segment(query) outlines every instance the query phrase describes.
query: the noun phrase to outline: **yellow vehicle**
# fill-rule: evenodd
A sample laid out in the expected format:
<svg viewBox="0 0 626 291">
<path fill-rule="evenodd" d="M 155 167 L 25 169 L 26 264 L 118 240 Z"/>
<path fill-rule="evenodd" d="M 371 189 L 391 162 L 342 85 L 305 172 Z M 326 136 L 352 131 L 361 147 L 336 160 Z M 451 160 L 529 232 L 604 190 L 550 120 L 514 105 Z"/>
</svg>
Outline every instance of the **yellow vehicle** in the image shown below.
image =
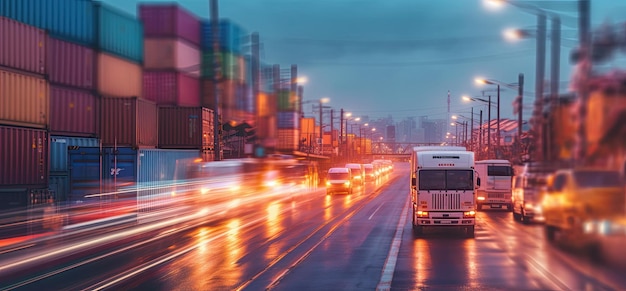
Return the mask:
<svg viewBox="0 0 626 291">
<path fill-rule="evenodd" d="M 626 211 L 626 198 L 624 190 L 624 182 L 620 172 L 616 171 L 591 169 L 565 169 L 557 171 L 548 178 L 546 190 L 542 203 L 542 208 L 545 221 L 545 230 L 546 238 L 550 241 L 554 241 L 557 237 L 564 242 L 568 242 L 576 247 L 597 247 L 597 233 L 593 228 L 599 221 L 616 220 L 623 216 Z"/>
</svg>

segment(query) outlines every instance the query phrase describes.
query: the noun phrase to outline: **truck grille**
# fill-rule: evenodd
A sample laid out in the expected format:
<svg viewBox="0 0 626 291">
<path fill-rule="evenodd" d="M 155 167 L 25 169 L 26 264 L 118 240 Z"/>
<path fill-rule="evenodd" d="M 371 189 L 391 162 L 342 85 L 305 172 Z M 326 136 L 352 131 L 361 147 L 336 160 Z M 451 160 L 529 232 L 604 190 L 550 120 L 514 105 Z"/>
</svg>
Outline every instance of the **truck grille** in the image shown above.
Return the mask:
<svg viewBox="0 0 626 291">
<path fill-rule="evenodd" d="M 431 204 L 433 209 L 461 209 L 461 195 L 457 193 L 450 193 L 446 194 L 440 193 L 442 194 L 432 194 L 432 202 Z"/>
<path fill-rule="evenodd" d="M 505 193 L 488 193 L 488 198 L 497 198 L 501 199 L 505 198 Z"/>
</svg>

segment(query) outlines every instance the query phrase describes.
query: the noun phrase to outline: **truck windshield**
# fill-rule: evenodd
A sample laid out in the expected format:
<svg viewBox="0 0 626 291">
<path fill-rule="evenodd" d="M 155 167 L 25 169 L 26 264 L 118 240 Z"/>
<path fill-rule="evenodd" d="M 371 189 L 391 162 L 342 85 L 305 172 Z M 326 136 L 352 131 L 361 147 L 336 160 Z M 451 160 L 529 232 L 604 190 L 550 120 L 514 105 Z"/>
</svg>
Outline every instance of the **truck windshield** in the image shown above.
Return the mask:
<svg viewBox="0 0 626 291">
<path fill-rule="evenodd" d="M 488 166 L 487 173 L 488 171 L 487 176 L 513 176 L 513 171 L 512 167 L 508 166 Z"/>
<path fill-rule="evenodd" d="M 421 170 L 419 173 L 419 190 L 473 190 L 473 170 Z"/>
</svg>

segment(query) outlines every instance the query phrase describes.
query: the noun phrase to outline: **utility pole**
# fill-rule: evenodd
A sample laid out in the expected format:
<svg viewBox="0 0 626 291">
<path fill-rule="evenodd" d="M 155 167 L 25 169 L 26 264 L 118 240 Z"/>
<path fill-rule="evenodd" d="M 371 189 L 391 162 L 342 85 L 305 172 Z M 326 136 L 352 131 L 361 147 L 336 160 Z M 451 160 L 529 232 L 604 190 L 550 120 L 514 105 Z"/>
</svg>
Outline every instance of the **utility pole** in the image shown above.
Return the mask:
<svg viewBox="0 0 626 291">
<path fill-rule="evenodd" d="M 521 157 L 522 149 L 522 143 L 523 119 L 523 94 L 524 80 L 524 76 L 521 72 L 518 76 L 518 108 L 517 106 L 518 114 L 518 131 L 517 135 L 518 153 Z"/>
<path fill-rule="evenodd" d="M 332 108 L 330 111 L 330 145 L 331 151 L 333 148 L 333 135 L 334 125 L 333 127 L 334 119 L 334 111 Z"/>
<path fill-rule="evenodd" d="M 483 139 L 483 112 L 484 111 L 480 110 L 480 114 L 479 127 L 480 128 L 479 133 L 479 147 L 481 155 L 482 157 Z"/>
<path fill-rule="evenodd" d="M 344 152 L 343 146 L 344 148 L 344 128 L 343 124 L 344 116 L 344 110 L 342 107 L 340 110 L 340 132 L 339 151 L 339 155 L 342 156 L 342 154 L 346 154 Z"/>
<path fill-rule="evenodd" d="M 261 120 L 261 113 L 259 109 L 259 103 L 260 83 L 261 79 L 260 74 L 260 63 L 259 58 L 260 54 L 259 37 L 258 33 L 254 32 L 251 36 L 251 56 L 252 90 L 252 100 L 254 116 L 255 125 L 257 133 L 257 137 L 254 142 L 255 148 L 252 150 L 256 150 L 256 146 L 262 144 L 262 140 L 264 137 L 259 131 L 260 124 Z"/>
<path fill-rule="evenodd" d="M 214 121 L 214 161 L 221 161 L 220 131 L 221 125 L 219 111 L 220 105 L 220 85 L 222 77 L 220 56 L 219 30 L 218 0 L 210 0 L 210 19 L 213 41 L 212 39 L 213 51 L 213 65 L 214 72 L 213 76 L 214 88 L 214 103 L 215 105 L 213 117 Z"/>
<path fill-rule="evenodd" d="M 552 26 L 551 31 L 551 67 L 550 104 L 550 113 L 548 117 L 547 130 L 546 136 L 552 136 L 552 130 L 555 126 L 552 118 L 550 118 L 554 113 L 558 106 L 560 75 L 560 67 L 561 25 L 560 18 L 554 14 L 551 18 L 551 22 Z M 554 149 L 553 139 L 548 139 L 546 148 L 547 150 L 547 156 L 549 160 L 552 160 L 554 155 L 553 153 Z"/>
<path fill-rule="evenodd" d="M 488 95 L 488 117 L 487 115 L 488 120 L 487 143 L 487 159 L 490 159 L 491 157 L 491 112 L 491 95 Z"/>
<path fill-rule="evenodd" d="M 579 80 L 575 80 L 578 84 L 578 97 L 581 104 L 578 113 L 579 121 L 577 155 L 577 162 L 580 166 L 585 163 L 587 147 L 586 132 L 587 107 L 589 90 L 587 84 L 591 70 L 592 63 L 591 60 L 591 47 L 590 24 L 590 0 L 579 0 L 579 36 L 581 57 L 578 65 L 579 75 Z"/>
<path fill-rule="evenodd" d="M 544 102 L 543 97 L 545 66 L 545 52 L 546 30 L 546 16 L 542 11 L 537 17 L 536 59 L 536 70 L 535 91 L 535 95 L 538 113 L 539 113 L 537 124 L 537 128 L 538 134 L 537 138 L 540 142 L 540 159 L 545 162 L 546 158 L 546 124 L 544 118 Z"/>
<path fill-rule="evenodd" d="M 474 134 L 473 130 L 474 126 L 474 121 L 473 123 L 474 118 L 473 107 L 471 107 L 471 117 L 470 134 L 470 150 L 473 151 L 474 151 L 474 145 L 473 147 L 474 138 Z"/>
</svg>

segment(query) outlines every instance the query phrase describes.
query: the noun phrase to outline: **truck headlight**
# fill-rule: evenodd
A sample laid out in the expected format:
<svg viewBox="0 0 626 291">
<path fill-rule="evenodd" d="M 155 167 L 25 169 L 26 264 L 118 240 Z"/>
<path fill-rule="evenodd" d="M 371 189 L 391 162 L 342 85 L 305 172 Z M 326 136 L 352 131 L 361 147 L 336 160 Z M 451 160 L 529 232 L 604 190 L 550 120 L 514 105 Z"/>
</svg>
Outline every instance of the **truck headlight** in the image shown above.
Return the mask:
<svg viewBox="0 0 626 291">
<path fill-rule="evenodd" d="M 471 218 L 475 217 L 476 212 L 472 210 L 473 211 L 470 211 L 464 212 L 463 217 L 466 218 Z"/>
</svg>

